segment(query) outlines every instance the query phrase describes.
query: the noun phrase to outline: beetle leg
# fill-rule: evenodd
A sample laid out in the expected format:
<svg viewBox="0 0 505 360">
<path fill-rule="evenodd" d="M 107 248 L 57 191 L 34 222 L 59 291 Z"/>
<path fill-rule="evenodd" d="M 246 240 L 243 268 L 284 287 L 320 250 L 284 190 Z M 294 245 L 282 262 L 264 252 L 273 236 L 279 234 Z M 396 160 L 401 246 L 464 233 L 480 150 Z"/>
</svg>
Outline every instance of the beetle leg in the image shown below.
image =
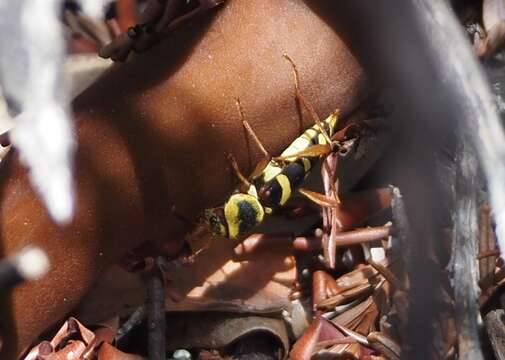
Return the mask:
<svg viewBox="0 0 505 360">
<path fill-rule="evenodd" d="M 245 129 L 248 133 L 253 139 L 256 145 L 260 151 L 263 155 L 262 159 L 256 166 L 253 171 L 248 178 L 249 180 L 253 180 L 262 174 L 263 170 L 267 167 L 273 157 L 270 154 L 266 149 L 248 122 L 245 118 L 244 112 L 239 98 L 236 99 L 236 104 L 242 124 Z"/>
<path fill-rule="evenodd" d="M 226 154 L 227 158 L 230 162 L 230 164 L 235 174 L 238 178 L 240 180 L 241 184 L 240 190 L 243 192 L 247 192 L 247 191 L 250 187 L 252 185 L 250 181 L 243 175 L 234 156 L 231 154 Z"/>
<path fill-rule="evenodd" d="M 339 206 L 341 201 L 337 198 L 318 193 L 304 188 L 299 188 L 298 191 L 303 195 L 315 203 L 323 207 L 327 207 L 334 208 Z"/>
<path fill-rule="evenodd" d="M 315 122 L 318 126 L 322 134 L 325 138 L 328 144 L 331 144 L 331 140 L 324 127 L 322 123 L 320 118 L 315 110 L 308 100 L 307 101 L 300 89 L 299 82 L 299 74 L 295 62 L 286 54 L 282 55 L 290 62 L 293 68 L 293 72 L 295 81 L 295 86 L 296 96 L 302 105 L 309 113 Z"/>
</svg>

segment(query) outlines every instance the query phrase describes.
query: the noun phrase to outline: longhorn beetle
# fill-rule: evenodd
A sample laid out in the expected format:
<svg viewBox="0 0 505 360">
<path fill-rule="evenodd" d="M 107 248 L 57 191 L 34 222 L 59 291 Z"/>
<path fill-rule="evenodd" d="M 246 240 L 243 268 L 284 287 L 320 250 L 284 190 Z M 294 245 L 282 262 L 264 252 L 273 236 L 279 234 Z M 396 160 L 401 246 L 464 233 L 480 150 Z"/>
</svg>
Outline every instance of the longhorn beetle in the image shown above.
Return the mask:
<svg viewBox="0 0 505 360">
<path fill-rule="evenodd" d="M 292 59 L 286 53 L 284 57 L 292 64 L 295 81 L 296 96 L 315 120 L 315 124 L 297 138 L 277 157 L 272 157 L 265 149 L 244 117 L 240 101 L 236 100 L 243 125 L 253 138 L 264 155 L 264 159 L 259 162 L 249 177 L 242 175 L 233 156 L 229 155 L 232 167 L 242 183 L 232 194 L 223 206 L 205 210 L 205 220 L 214 234 L 234 239 L 238 237 L 263 221 L 265 214 L 270 214 L 276 207 L 283 206 L 289 199 L 293 193 L 302 183 L 320 156 L 340 149 L 340 141 L 344 138 L 349 126 L 336 133 L 336 129 L 339 118 L 338 109 L 325 119 L 321 121 L 313 108 L 305 99 L 299 88 L 299 78 L 296 66 Z M 303 189 L 298 189 L 302 194 L 317 202 L 326 206 L 335 206 L 339 203 L 338 199 L 330 199 L 321 194 L 316 193 Z"/>
</svg>

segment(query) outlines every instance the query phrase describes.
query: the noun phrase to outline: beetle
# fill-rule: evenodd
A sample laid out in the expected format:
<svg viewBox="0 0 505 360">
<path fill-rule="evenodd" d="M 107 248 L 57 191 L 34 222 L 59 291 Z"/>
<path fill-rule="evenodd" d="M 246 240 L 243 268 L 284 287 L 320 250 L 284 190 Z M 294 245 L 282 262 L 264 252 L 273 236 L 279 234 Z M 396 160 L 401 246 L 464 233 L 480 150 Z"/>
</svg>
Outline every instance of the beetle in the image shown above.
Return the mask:
<svg viewBox="0 0 505 360">
<path fill-rule="evenodd" d="M 339 110 L 335 111 L 322 121 L 318 117 L 313 108 L 300 91 L 298 70 L 294 62 L 288 55 L 284 54 L 285 58 L 291 63 L 294 75 L 296 96 L 313 117 L 315 124 L 306 130 L 285 149 L 279 157 L 272 158 L 265 149 L 246 121 L 239 100 L 237 102 L 243 125 L 253 138 L 264 155 L 264 160 L 260 161 L 252 173 L 248 178 L 242 175 L 233 156 L 229 156 L 233 168 L 242 185 L 232 193 L 223 206 L 207 209 L 204 214 L 205 220 L 213 234 L 233 239 L 238 237 L 262 222 L 266 214 L 272 213 L 273 209 L 285 205 L 296 189 L 298 189 L 315 164 L 319 157 L 339 148 L 339 141 L 332 138 L 336 131 L 339 118 Z M 305 189 L 302 193 L 316 200 L 322 197 Z M 332 205 L 332 199 L 325 199 Z"/>
</svg>

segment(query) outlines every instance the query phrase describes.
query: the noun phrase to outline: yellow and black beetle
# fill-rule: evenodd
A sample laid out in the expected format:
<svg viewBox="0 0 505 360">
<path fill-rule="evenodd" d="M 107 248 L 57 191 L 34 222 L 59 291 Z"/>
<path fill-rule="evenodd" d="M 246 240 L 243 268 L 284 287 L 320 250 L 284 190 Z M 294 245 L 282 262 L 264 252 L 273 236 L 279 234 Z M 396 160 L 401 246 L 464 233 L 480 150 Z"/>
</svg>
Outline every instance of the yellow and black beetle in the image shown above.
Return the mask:
<svg viewBox="0 0 505 360">
<path fill-rule="evenodd" d="M 284 205 L 303 182 L 319 157 L 332 151 L 338 142 L 330 140 L 336 131 L 340 112 L 337 110 L 325 119 L 321 121 L 312 107 L 305 99 L 299 88 L 299 79 L 296 64 L 285 54 L 284 57 L 292 64 L 295 80 L 296 96 L 315 120 L 315 124 L 292 142 L 278 157 L 272 158 L 261 144 L 247 122 L 243 119 L 243 124 L 253 137 L 264 154 L 267 161 L 259 163 L 249 178 L 244 177 L 240 172 L 236 163 L 232 157 L 232 165 L 243 185 L 231 195 L 223 206 L 205 210 L 205 220 L 214 234 L 234 239 L 246 232 L 263 221 L 265 214 L 271 213 L 274 208 Z M 238 101 L 240 116 L 244 117 Z M 316 194 L 305 190 L 306 195 L 310 193 Z"/>
<path fill-rule="evenodd" d="M 320 154 L 312 156 L 305 156 L 301 157 L 297 155 L 315 145 L 323 145 L 328 144 L 325 136 L 321 136 L 320 126 L 324 127 L 327 134 L 332 137 L 338 120 L 338 112 L 335 112 L 319 124 L 315 125 L 308 129 L 289 146 L 278 159 L 273 159 L 266 165 L 258 176 L 253 177 L 252 182 L 248 183 L 248 188 L 244 191 L 237 190 L 229 197 L 224 206 L 206 210 L 205 215 L 206 221 L 214 234 L 230 238 L 235 238 L 261 223 L 265 215 L 271 213 L 272 208 L 284 205 L 294 192 L 301 184 L 310 171 Z"/>
</svg>

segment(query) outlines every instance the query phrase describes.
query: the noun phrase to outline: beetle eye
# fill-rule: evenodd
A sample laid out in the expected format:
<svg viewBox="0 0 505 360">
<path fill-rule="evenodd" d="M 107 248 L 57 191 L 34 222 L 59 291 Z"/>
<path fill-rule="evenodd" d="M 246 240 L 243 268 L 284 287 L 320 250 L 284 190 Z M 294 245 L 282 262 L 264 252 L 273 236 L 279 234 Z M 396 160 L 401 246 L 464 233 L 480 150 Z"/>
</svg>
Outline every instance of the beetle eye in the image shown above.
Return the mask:
<svg viewBox="0 0 505 360">
<path fill-rule="evenodd" d="M 214 227 L 219 227 L 220 222 L 218 217 L 215 215 L 214 215 L 209 219 L 211 227 L 216 228 Z"/>
<path fill-rule="evenodd" d="M 218 221 L 217 216 L 215 215 L 211 215 L 207 217 L 207 220 L 210 226 L 212 227 L 216 226 L 216 225 Z"/>
</svg>

